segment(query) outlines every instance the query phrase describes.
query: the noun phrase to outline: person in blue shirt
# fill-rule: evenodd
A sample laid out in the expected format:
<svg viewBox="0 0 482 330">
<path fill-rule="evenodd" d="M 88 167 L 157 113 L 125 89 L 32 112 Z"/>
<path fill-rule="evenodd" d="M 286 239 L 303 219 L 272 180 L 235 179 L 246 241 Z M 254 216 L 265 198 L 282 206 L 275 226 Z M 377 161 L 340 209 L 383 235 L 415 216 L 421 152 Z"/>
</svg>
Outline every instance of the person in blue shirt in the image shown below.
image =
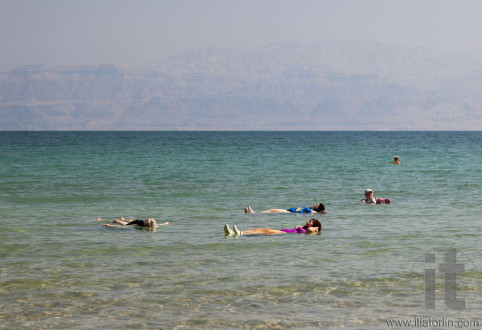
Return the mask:
<svg viewBox="0 0 482 330">
<path fill-rule="evenodd" d="M 323 203 L 317 203 L 310 207 L 295 207 L 288 209 L 271 209 L 259 212 L 262 213 L 320 213 L 325 214 L 327 213 L 325 207 Z M 245 213 L 257 213 L 249 206 L 248 205 L 245 209 Z"/>
</svg>

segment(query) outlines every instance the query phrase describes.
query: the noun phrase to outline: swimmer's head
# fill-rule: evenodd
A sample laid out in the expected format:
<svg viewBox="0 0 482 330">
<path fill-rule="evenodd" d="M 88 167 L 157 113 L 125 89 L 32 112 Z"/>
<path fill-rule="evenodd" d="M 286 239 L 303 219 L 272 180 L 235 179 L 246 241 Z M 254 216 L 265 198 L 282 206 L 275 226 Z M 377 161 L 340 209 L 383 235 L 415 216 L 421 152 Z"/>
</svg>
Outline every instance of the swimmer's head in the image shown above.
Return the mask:
<svg viewBox="0 0 482 330">
<path fill-rule="evenodd" d="M 399 156 L 395 156 L 393 157 L 395 161 L 398 161 L 399 160 Z"/>
<path fill-rule="evenodd" d="M 314 227 L 318 228 L 318 231 L 321 232 L 322 227 L 321 222 L 316 219 L 312 219 L 308 221 L 303 228 L 306 229 L 310 227 Z"/>
<path fill-rule="evenodd" d="M 365 191 L 365 195 L 367 195 L 371 193 L 373 194 L 373 191 L 370 189 L 366 189 Z"/>
<path fill-rule="evenodd" d="M 144 227 L 146 227 L 155 228 L 157 225 L 156 221 L 153 219 L 152 218 L 148 218 L 144 223 Z"/>
<path fill-rule="evenodd" d="M 313 211 L 323 213 L 327 213 L 325 209 L 325 207 L 323 203 L 318 203 L 314 205 L 311 208 Z"/>
</svg>

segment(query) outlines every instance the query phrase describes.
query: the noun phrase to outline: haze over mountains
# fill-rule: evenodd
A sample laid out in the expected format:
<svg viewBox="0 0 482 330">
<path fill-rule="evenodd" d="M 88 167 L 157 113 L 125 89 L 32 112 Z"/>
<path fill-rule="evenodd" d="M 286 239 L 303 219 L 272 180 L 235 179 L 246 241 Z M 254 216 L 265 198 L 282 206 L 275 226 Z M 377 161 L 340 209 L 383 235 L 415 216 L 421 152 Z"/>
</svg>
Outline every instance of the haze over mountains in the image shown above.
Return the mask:
<svg viewBox="0 0 482 330">
<path fill-rule="evenodd" d="M 0 74 L 0 130 L 480 130 L 482 126 L 482 60 L 475 54 L 448 54 L 358 41 L 309 44 L 274 44 L 255 49 L 208 49 L 179 54 L 161 62 L 141 67 L 123 67 L 115 65 L 63 66 L 44 65 L 23 67 Z"/>
</svg>

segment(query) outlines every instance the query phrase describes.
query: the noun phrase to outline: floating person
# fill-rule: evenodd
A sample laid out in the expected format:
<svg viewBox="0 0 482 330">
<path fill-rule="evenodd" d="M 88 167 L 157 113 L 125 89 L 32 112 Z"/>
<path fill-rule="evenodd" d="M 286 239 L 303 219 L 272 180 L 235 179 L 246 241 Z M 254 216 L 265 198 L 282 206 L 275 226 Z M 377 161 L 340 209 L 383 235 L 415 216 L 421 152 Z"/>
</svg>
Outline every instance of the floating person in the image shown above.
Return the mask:
<svg viewBox="0 0 482 330">
<path fill-rule="evenodd" d="M 360 200 L 362 201 L 361 202 L 368 204 L 389 204 L 391 203 L 390 199 L 386 198 L 377 198 L 375 199 L 373 195 L 373 191 L 370 189 L 366 189 L 365 192 L 365 198 Z"/>
<path fill-rule="evenodd" d="M 225 236 L 234 236 L 254 234 L 271 235 L 276 235 L 290 233 L 294 233 L 311 234 L 320 233 L 322 226 L 320 222 L 316 219 L 311 219 L 303 226 L 296 226 L 292 229 L 281 229 L 281 230 L 265 228 L 258 228 L 249 230 L 241 231 L 238 229 L 236 225 L 233 225 L 233 229 L 229 228 L 229 224 L 224 226 Z"/>
<path fill-rule="evenodd" d="M 399 157 L 400 156 L 395 156 L 393 157 L 394 159 L 393 163 L 392 161 L 391 164 L 395 164 L 396 165 L 400 164 Z"/>
<path fill-rule="evenodd" d="M 310 207 L 304 207 L 285 209 L 271 209 L 259 212 L 262 213 L 320 213 L 325 214 L 327 213 L 325 207 L 323 203 L 318 203 Z M 247 206 L 245 209 L 245 213 L 255 213 L 251 207 Z"/>
<path fill-rule="evenodd" d="M 370 189 L 366 189 L 365 192 L 365 199 L 361 199 L 362 202 L 365 203 L 371 204 L 372 203 L 376 203 L 376 201 L 373 195 L 373 191 Z"/>
<path fill-rule="evenodd" d="M 144 220 L 138 219 L 134 220 L 130 219 L 126 221 L 124 217 L 121 217 L 121 220 L 117 219 L 115 219 L 111 221 L 109 220 L 111 222 L 115 224 L 111 225 L 113 224 L 103 224 L 103 226 L 108 227 L 118 227 L 137 226 L 151 228 L 155 228 L 159 226 L 160 225 L 166 225 L 170 224 L 170 222 L 166 222 L 161 224 L 157 224 L 157 223 L 154 219 L 150 218 L 148 218 Z M 96 221 L 103 221 L 99 216 Z"/>
</svg>

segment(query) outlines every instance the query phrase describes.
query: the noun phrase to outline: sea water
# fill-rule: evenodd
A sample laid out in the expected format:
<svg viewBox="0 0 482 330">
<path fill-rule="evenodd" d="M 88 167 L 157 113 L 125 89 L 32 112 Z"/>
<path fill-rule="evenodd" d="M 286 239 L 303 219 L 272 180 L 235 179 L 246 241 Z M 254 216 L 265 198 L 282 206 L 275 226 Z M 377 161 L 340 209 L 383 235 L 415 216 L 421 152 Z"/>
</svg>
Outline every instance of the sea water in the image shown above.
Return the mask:
<svg viewBox="0 0 482 330">
<path fill-rule="evenodd" d="M 482 257 L 480 245 L 482 221 L 482 132 L 0 132 L 0 328 L 109 328 L 386 328 L 389 320 L 481 320 L 480 280 Z M 223 224 L 235 224 L 242 230 L 257 228 L 283 229 L 301 225 L 313 217 L 324 224 L 321 235 L 251 235 L 232 237 L 224 235 Z M 170 224 L 153 231 L 137 228 L 106 228 L 96 218 L 110 220 L 122 217 L 137 219 L 151 217 Z M 312 205 L 322 201 L 329 213 L 325 215 L 243 213 L 248 204 L 256 211 Z M 443 270 L 450 250 L 457 255 L 456 282 L 455 297 Z M 366 188 L 372 188 L 375 197 L 390 198 L 391 205 L 366 205 L 360 202 Z M 400 156 L 401 165 L 390 165 L 394 155 Z"/>
</svg>

